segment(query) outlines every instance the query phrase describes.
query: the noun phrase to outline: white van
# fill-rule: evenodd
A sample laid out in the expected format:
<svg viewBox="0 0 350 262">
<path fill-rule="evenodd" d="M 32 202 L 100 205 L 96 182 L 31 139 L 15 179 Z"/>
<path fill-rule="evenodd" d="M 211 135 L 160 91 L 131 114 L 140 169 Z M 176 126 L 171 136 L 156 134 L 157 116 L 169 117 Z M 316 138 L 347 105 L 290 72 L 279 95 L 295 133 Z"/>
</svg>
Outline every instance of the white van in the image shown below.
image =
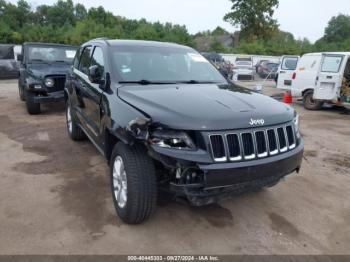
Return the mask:
<svg viewBox="0 0 350 262">
<path fill-rule="evenodd" d="M 292 85 L 293 75 L 297 67 L 300 57 L 298 56 L 283 56 L 279 67 L 278 69 L 277 88 L 288 90 L 290 90 Z"/>
<path fill-rule="evenodd" d="M 292 75 L 292 81 L 291 92 L 293 97 L 302 97 L 305 109 L 314 110 L 321 109 L 324 102 L 329 102 L 338 104 L 348 102 L 347 91 L 347 87 L 350 83 L 350 52 L 330 52 L 328 53 L 314 53 L 306 54 L 300 58 L 300 60 L 295 71 Z"/>
</svg>

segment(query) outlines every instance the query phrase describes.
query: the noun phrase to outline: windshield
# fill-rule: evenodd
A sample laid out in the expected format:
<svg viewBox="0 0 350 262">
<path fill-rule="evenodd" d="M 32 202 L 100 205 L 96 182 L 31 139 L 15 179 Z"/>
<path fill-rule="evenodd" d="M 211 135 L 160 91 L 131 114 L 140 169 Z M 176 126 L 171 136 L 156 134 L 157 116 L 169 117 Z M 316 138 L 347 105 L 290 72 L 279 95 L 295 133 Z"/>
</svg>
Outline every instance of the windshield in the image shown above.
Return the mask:
<svg viewBox="0 0 350 262">
<path fill-rule="evenodd" d="M 37 46 L 30 46 L 32 47 L 28 47 L 28 60 L 32 62 L 61 62 L 72 63 L 73 60 L 75 56 L 76 50 L 76 48 L 70 47 Z"/>
<path fill-rule="evenodd" d="M 227 82 L 224 78 L 212 64 L 201 55 L 195 51 L 189 48 L 143 46 L 142 46 L 117 46 L 112 48 L 112 53 L 111 57 L 114 70 L 118 75 L 121 80 L 120 82 L 135 82 L 145 80 L 152 82 L 187 82 L 191 81 L 200 82 Z"/>
<path fill-rule="evenodd" d="M 267 67 L 269 70 L 273 70 L 278 69 L 279 64 L 273 63 L 269 63 L 268 62 Z"/>
</svg>

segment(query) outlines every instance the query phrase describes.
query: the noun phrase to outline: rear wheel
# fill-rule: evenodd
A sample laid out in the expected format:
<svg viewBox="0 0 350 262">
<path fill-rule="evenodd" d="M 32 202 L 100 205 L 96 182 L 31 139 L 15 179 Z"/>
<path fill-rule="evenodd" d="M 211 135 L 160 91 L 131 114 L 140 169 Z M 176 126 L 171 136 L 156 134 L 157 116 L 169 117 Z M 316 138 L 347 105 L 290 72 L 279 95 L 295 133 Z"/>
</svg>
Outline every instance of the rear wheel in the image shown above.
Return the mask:
<svg viewBox="0 0 350 262">
<path fill-rule="evenodd" d="M 69 103 L 69 101 L 67 101 L 66 106 L 66 120 L 67 130 L 70 138 L 75 141 L 79 141 L 85 139 L 85 134 L 82 130 L 77 124 L 72 114 L 71 107 Z"/>
<path fill-rule="evenodd" d="M 314 94 L 313 90 L 308 90 L 308 91 L 304 93 L 303 98 L 303 103 L 305 108 L 309 110 L 320 110 L 322 107 L 324 103 L 323 101 L 318 101 L 313 99 L 313 94 Z"/>
<path fill-rule="evenodd" d="M 156 208 L 156 204 L 157 192 L 155 170 L 153 161 L 148 155 L 146 151 L 143 147 L 136 145 L 131 147 L 120 142 L 116 144 L 116 145 L 112 153 L 110 164 L 110 172 L 112 196 L 115 208 L 118 215 L 125 223 L 132 224 L 140 224 L 149 218 Z"/>
<path fill-rule="evenodd" d="M 41 112 L 41 110 L 40 103 L 35 103 L 34 100 L 34 95 L 29 92 L 25 90 L 24 89 L 25 100 L 26 104 L 27 112 L 32 115 L 40 114 Z"/>
<path fill-rule="evenodd" d="M 25 95 L 23 89 L 24 89 L 23 86 L 22 87 L 19 81 L 18 85 L 19 95 L 21 101 L 25 101 Z"/>
</svg>

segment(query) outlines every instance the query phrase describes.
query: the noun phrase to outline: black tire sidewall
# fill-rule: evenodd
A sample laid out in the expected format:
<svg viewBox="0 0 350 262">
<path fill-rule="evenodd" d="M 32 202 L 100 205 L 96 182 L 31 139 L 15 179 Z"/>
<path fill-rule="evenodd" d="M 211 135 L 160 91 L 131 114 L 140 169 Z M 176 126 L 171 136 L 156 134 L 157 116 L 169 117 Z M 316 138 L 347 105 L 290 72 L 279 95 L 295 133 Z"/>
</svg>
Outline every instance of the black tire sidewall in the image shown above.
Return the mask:
<svg viewBox="0 0 350 262">
<path fill-rule="evenodd" d="M 117 145 L 119 146 L 113 151 L 110 162 L 110 183 L 113 201 L 116 211 L 119 217 L 123 218 L 128 216 L 128 212 L 129 206 L 128 208 L 129 202 L 129 183 L 127 166 L 126 157 L 122 150 L 120 150 L 121 145 Z M 113 170 L 115 159 L 119 156 L 122 158 L 126 172 L 127 176 L 127 189 L 128 187 L 127 194 L 127 198 L 126 205 L 122 209 L 118 204 L 118 203 L 115 197 L 114 190 L 113 174 Z"/>
<path fill-rule="evenodd" d="M 27 109 L 28 113 L 33 115 L 42 113 L 41 112 L 41 108 L 40 103 L 35 103 L 33 98 L 33 94 L 24 89 L 25 99 Z"/>
<path fill-rule="evenodd" d="M 156 207 L 156 199 L 157 191 L 154 166 L 153 161 L 148 155 L 146 150 L 141 146 L 136 145 L 132 146 L 127 145 L 119 141 L 114 148 L 110 160 L 110 184 L 113 201 L 117 214 L 125 223 L 132 224 L 139 224 L 150 218 Z M 122 158 L 127 178 L 127 199 L 126 204 L 123 208 L 119 207 L 118 203 L 115 197 L 113 181 L 113 168 L 114 162 L 118 155 Z"/>
<path fill-rule="evenodd" d="M 66 102 L 65 118 L 66 116 L 66 127 L 68 135 L 72 140 L 76 141 L 80 141 L 85 139 L 85 134 L 77 124 L 75 121 L 75 118 L 73 112 L 72 107 L 68 99 Z M 68 106 L 70 109 L 70 114 L 72 127 L 72 131 L 69 130 L 68 121 L 67 114 L 68 116 Z"/>
<path fill-rule="evenodd" d="M 306 92 L 303 97 L 303 103 L 305 108 L 309 110 L 317 110 L 321 109 L 323 104 L 322 102 L 313 100 L 313 93 L 315 93 L 311 90 L 310 90 Z M 314 101 L 313 104 L 309 103 L 311 99 Z"/>
</svg>

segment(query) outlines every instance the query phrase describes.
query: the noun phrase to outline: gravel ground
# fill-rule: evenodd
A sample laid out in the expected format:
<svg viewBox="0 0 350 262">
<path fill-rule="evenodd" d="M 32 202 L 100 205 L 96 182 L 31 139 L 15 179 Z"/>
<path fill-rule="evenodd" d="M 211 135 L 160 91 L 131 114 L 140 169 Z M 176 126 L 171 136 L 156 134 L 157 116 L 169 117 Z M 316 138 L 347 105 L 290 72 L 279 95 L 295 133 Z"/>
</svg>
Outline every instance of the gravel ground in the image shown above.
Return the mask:
<svg viewBox="0 0 350 262">
<path fill-rule="evenodd" d="M 195 208 L 166 199 L 160 199 L 156 214 L 147 223 L 137 226 L 127 226 L 116 217 L 110 193 L 106 162 L 89 141 L 75 143 L 68 139 L 66 132 L 63 103 L 44 107 L 43 114 L 30 117 L 26 112 L 24 103 L 19 100 L 16 81 L 1 81 L 0 86 L 0 254 L 187 254 L 350 254 L 350 203 L 349 199 L 350 185 L 350 134 L 349 115 L 343 115 L 340 110 L 326 109 L 316 112 L 306 111 L 298 104 L 294 105 L 301 116 L 301 128 L 305 141 L 305 158 L 300 174 L 294 174 L 273 188 L 232 198 L 207 207 Z"/>
</svg>

